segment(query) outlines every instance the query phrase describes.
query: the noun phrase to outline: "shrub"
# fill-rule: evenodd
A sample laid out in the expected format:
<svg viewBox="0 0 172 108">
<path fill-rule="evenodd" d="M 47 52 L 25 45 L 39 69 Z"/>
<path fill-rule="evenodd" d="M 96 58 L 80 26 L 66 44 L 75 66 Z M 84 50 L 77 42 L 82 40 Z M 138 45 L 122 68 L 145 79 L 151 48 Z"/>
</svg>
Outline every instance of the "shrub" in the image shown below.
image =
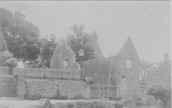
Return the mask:
<svg viewBox="0 0 172 108">
<path fill-rule="evenodd" d="M 149 88 L 147 92 L 149 96 L 150 95 L 154 97 L 154 98 L 158 100 L 158 99 L 162 101 L 163 103 L 164 108 L 167 106 L 168 101 L 172 102 L 171 101 L 171 87 L 165 87 L 161 85 L 156 85 L 152 86 L 151 88 Z"/>
<path fill-rule="evenodd" d="M 18 66 L 17 65 L 17 59 L 13 57 L 12 53 L 11 53 L 7 50 L 3 51 L 5 52 L 0 53 L 0 62 L 4 63 L 2 64 L 7 66 L 11 68 Z"/>
</svg>

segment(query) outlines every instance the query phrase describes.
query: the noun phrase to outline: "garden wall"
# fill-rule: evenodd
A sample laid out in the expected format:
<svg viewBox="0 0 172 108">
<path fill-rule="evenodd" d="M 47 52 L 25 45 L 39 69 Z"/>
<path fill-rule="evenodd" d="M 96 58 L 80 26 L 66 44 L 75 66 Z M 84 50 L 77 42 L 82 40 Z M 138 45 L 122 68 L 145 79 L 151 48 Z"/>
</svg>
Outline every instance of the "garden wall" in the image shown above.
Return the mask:
<svg viewBox="0 0 172 108">
<path fill-rule="evenodd" d="M 13 71 L 14 74 L 17 75 L 21 74 L 24 75 L 25 78 L 32 78 L 47 79 L 59 79 L 63 80 L 65 79 L 76 80 L 80 80 L 80 78 L 81 70 L 75 69 L 49 69 L 41 68 L 43 69 L 39 68 L 14 68 Z"/>
<path fill-rule="evenodd" d="M 16 91 L 16 80 L 14 76 L 12 75 L 0 75 L 0 97 L 13 97 L 17 96 Z"/>
<path fill-rule="evenodd" d="M 8 75 L 9 74 L 8 69 L 8 67 L 6 66 L 0 66 L 0 75 Z"/>
<path fill-rule="evenodd" d="M 35 98 L 37 96 L 39 98 L 43 97 L 59 99 L 62 98 L 75 98 L 81 96 L 81 97 L 85 97 L 86 89 L 84 89 L 84 83 L 80 81 L 64 80 L 48 79 L 39 79 L 25 78 L 25 93 L 28 97 L 32 97 Z"/>
</svg>

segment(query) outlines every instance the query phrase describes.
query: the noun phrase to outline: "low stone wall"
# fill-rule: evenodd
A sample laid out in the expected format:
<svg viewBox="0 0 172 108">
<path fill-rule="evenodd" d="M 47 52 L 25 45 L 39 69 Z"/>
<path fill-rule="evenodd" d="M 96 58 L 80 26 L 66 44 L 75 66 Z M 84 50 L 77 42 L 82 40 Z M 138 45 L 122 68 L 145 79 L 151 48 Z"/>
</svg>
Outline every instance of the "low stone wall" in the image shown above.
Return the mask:
<svg viewBox="0 0 172 108">
<path fill-rule="evenodd" d="M 76 80 L 80 80 L 80 76 L 81 72 L 80 71 L 82 70 L 74 69 L 49 69 L 33 68 L 15 68 L 14 67 L 13 72 L 15 75 L 22 74 L 23 74 L 25 78 L 34 78 L 49 79 L 67 79 Z"/>
<path fill-rule="evenodd" d="M 84 84 L 85 86 L 84 82 L 79 81 L 65 80 L 46 79 L 39 79 L 25 78 L 25 94 L 26 94 L 30 97 L 38 96 L 52 98 L 66 97 L 67 98 L 76 98 L 74 97 L 80 96 L 84 97 L 85 92 L 84 89 Z"/>
<path fill-rule="evenodd" d="M 8 72 L 9 70 L 7 66 L 0 66 L 0 75 L 8 75 L 10 73 Z"/>
<path fill-rule="evenodd" d="M 17 96 L 21 98 L 23 98 L 25 94 L 25 79 L 23 74 L 18 74 L 20 75 L 16 75 L 16 81 L 17 85 L 16 83 L 17 92 Z"/>
<path fill-rule="evenodd" d="M 13 97 L 17 96 L 16 91 L 16 80 L 14 76 L 12 75 L 0 75 L 0 97 Z"/>
</svg>

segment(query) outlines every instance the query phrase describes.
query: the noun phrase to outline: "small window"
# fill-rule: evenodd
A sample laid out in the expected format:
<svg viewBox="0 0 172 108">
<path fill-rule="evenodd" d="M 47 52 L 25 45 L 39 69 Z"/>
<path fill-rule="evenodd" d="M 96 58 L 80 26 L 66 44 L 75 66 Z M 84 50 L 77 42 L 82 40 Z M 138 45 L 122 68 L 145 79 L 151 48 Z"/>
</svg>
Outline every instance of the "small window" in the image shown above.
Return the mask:
<svg viewBox="0 0 172 108">
<path fill-rule="evenodd" d="M 126 66 L 127 68 L 131 68 L 132 66 L 132 62 L 130 60 L 126 60 Z"/>
</svg>

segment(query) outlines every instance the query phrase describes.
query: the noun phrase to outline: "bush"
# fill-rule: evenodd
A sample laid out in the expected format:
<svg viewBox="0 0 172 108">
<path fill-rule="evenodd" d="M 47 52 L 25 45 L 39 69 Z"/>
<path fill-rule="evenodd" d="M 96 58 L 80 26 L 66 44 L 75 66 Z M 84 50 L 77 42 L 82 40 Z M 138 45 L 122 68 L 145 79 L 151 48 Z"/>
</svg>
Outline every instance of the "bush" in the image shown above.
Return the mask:
<svg viewBox="0 0 172 108">
<path fill-rule="evenodd" d="M 11 53 L 7 50 L 3 51 L 5 52 L 0 53 L 0 62 L 1 62 L 5 65 L 11 68 L 18 66 L 17 65 L 17 59 L 13 57 L 12 53 Z"/>
<path fill-rule="evenodd" d="M 162 85 L 156 85 L 152 86 L 151 88 L 149 88 L 147 92 L 149 96 L 150 95 L 153 96 L 157 101 L 158 99 L 162 101 L 163 103 L 164 108 L 166 107 L 168 102 L 170 101 L 171 103 L 171 87 L 165 87 Z"/>
</svg>

